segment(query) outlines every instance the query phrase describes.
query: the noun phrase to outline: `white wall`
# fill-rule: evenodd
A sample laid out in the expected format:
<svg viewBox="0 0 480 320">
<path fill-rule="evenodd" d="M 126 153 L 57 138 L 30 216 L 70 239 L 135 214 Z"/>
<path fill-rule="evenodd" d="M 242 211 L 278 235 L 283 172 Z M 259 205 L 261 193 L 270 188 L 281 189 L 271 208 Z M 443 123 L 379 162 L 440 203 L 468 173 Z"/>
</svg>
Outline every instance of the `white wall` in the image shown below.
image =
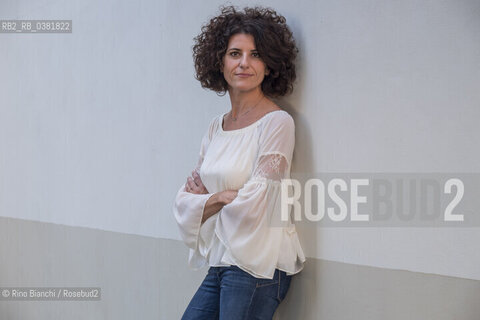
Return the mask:
<svg viewBox="0 0 480 320">
<path fill-rule="evenodd" d="M 202 89 L 193 77 L 191 53 L 192 40 L 204 22 L 216 12 L 221 1 L 85 1 L 73 3 L 23 0 L 1 2 L 0 19 L 73 19 L 73 34 L 0 34 L 0 215 L 4 216 L 158 237 L 179 239 L 171 208 L 174 195 L 196 162 L 200 140 L 211 118 L 229 108 L 228 99 Z M 301 50 L 298 67 L 299 80 L 294 94 L 280 102 L 296 118 L 297 144 L 293 170 L 300 172 L 479 172 L 479 129 L 476 125 L 480 116 L 480 2 L 475 0 L 455 1 L 264 1 L 286 16 Z M 301 234 L 308 256 L 335 261 L 480 279 L 480 254 L 476 244 L 480 241 L 479 229 L 324 229 Z"/>
</svg>

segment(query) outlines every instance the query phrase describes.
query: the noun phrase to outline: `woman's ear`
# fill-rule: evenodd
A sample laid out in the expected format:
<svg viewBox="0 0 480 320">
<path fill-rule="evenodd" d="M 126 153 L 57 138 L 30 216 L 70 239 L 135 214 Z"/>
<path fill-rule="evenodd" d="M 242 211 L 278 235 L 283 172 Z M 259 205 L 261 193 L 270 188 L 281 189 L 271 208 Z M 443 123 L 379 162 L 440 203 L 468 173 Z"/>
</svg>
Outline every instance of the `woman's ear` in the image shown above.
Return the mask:
<svg viewBox="0 0 480 320">
<path fill-rule="evenodd" d="M 267 66 L 265 69 L 265 76 L 268 76 L 270 74 L 270 70 Z"/>
</svg>

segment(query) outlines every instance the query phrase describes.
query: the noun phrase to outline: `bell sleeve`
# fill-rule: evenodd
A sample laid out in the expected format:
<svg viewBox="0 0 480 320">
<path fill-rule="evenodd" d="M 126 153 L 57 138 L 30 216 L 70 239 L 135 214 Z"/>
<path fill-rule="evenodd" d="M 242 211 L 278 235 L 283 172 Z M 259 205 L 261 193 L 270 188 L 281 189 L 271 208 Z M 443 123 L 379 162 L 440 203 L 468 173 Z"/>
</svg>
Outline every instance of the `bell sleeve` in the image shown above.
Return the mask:
<svg viewBox="0 0 480 320">
<path fill-rule="evenodd" d="M 216 234 L 226 248 L 229 259 L 239 267 L 259 277 L 266 278 L 273 278 L 285 230 L 280 224 L 281 200 L 281 180 L 290 176 L 290 169 L 295 140 L 295 128 L 293 120 L 290 115 L 282 113 L 282 117 L 274 117 L 265 126 L 259 137 L 259 150 L 251 177 L 238 192 L 237 197 L 229 204 L 223 207 L 219 215 L 216 227 Z"/>
<path fill-rule="evenodd" d="M 178 225 L 181 237 L 184 243 L 190 248 L 196 251 L 198 247 L 199 235 L 204 208 L 207 201 L 214 193 L 202 194 L 196 194 L 185 191 L 185 184 L 183 184 L 177 192 L 173 208 L 174 216 Z M 205 134 L 202 139 L 198 162 L 195 170 L 198 172 L 200 168 L 212 137 L 213 127 L 213 121 L 210 125 L 209 129 Z"/>
</svg>

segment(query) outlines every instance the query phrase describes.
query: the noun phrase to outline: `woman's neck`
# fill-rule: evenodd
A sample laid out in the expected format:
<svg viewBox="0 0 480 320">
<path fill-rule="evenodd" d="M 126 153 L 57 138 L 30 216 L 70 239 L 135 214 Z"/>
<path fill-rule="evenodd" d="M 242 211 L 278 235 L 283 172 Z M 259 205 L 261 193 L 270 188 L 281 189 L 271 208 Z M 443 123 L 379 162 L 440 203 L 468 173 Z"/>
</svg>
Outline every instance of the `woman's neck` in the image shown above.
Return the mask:
<svg viewBox="0 0 480 320">
<path fill-rule="evenodd" d="M 237 117 L 242 114 L 251 110 L 259 106 L 259 102 L 264 98 L 264 94 L 259 87 L 257 89 L 247 92 L 236 92 L 232 90 L 229 91 L 229 95 L 231 103 L 231 113 L 233 117 Z"/>
</svg>

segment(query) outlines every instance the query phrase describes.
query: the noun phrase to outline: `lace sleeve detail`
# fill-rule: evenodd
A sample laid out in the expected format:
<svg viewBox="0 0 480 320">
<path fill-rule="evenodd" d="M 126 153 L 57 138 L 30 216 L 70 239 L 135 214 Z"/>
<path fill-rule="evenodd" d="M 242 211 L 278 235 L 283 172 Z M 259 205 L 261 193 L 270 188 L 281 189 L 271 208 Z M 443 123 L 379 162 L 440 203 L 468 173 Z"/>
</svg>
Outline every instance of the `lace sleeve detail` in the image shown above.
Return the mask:
<svg viewBox="0 0 480 320">
<path fill-rule="evenodd" d="M 260 156 L 259 160 L 253 175 L 254 178 L 265 178 L 270 180 L 279 181 L 287 177 L 288 169 L 288 163 L 286 157 L 283 155 L 278 153 L 269 154 Z"/>
</svg>

